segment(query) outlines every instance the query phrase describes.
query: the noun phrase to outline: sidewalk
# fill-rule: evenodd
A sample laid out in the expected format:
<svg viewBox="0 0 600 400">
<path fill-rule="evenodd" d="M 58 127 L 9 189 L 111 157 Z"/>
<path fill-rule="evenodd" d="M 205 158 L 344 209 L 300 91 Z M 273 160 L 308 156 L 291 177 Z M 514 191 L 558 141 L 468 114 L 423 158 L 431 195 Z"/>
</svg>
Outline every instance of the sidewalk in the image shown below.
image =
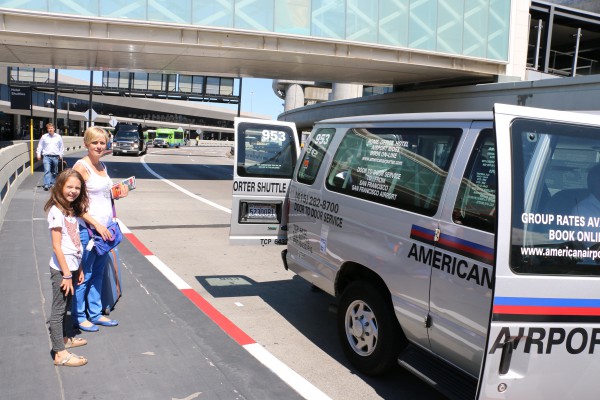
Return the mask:
<svg viewBox="0 0 600 400">
<path fill-rule="evenodd" d="M 0 232 L 0 287 L 2 310 L 0 318 L 0 398 L 5 399 L 222 399 L 300 399 L 299 395 L 267 369 L 221 330 L 159 272 L 125 239 L 119 247 L 122 267 L 123 295 L 110 316 L 121 323 L 115 328 L 102 327 L 98 333 L 80 333 L 89 342 L 87 346 L 74 349 L 76 353 L 87 357 L 90 363 L 80 368 L 54 367 L 50 352 L 51 348 L 46 321 L 49 316 L 51 293 L 48 262 L 51 254 L 50 238 L 43 206 L 49 195 L 41 187 L 42 172 L 36 172 L 22 183 L 12 201 Z"/>
</svg>

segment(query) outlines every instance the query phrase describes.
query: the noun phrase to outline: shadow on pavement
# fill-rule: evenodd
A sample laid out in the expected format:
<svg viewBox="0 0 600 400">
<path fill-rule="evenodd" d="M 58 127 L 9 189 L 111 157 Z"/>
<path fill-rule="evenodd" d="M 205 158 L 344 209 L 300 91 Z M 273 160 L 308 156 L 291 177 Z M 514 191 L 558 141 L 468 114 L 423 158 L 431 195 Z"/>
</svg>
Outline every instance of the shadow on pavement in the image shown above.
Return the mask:
<svg viewBox="0 0 600 400">
<path fill-rule="evenodd" d="M 210 276 L 196 276 L 197 280 L 211 296 L 217 298 L 258 296 L 283 317 L 308 339 L 331 357 L 352 371 L 354 369 L 343 354 L 336 329 L 336 314 L 331 310 L 336 308 L 336 300 L 328 294 L 314 287 L 298 276 L 294 276 L 291 280 L 281 281 L 257 282 L 244 275 L 212 275 Z M 413 393 L 422 389 L 413 389 L 413 385 L 423 386 L 417 378 L 398 366 L 387 374 L 376 378 L 367 376 L 356 371 L 353 372 L 375 390 L 383 399 L 392 399 L 396 398 L 411 399 L 404 394 L 400 395 L 398 388 Z M 427 395 L 427 399 L 446 399 L 432 388 Z"/>
</svg>

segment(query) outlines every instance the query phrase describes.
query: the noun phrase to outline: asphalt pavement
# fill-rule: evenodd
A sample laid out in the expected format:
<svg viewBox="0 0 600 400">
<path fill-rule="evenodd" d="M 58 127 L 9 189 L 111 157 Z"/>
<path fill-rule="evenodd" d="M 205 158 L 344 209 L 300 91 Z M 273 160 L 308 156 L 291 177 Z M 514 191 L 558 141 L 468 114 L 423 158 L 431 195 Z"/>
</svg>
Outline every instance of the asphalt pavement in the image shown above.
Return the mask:
<svg viewBox="0 0 600 400">
<path fill-rule="evenodd" d="M 80 336 L 88 340 L 88 345 L 72 350 L 90 360 L 86 366 L 74 368 L 53 366 L 47 322 L 51 304 L 51 287 L 48 263 L 52 252 L 46 217 L 43 208 L 49 193 L 42 190 L 42 172 L 36 171 L 17 190 L 0 231 L 0 302 L 3 307 L 0 319 L 0 399 L 170 399 L 300 399 L 299 395 L 223 331 L 170 282 L 126 239 L 119 245 L 123 295 L 109 316 L 119 321 L 118 327 L 101 327 L 97 333 L 79 332 Z"/>
</svg>

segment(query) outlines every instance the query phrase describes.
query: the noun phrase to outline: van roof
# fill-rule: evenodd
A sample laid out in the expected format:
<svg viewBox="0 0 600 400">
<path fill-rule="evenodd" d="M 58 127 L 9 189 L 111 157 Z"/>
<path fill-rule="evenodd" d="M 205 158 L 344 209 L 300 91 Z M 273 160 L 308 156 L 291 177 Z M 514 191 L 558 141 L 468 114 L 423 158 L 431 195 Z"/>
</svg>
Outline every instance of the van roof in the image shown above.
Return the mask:
<svg viewBox="0 0 600 400">
<path fill-rule="evenodd" d="M 118 127 L 117 128 L 118 130 L 127 131 L 136 130 L 138 129 L 138 125 L 137 124 L 125 123 L 119 123 Z"/>
<path fill-rule="evenodd" d="M 461 121 L 484 120 L 493 120 L 493 112 L 489 111 L 475 111 L 471 112 L 441 112 L 419 113 L 389 114 L 365 115 L 328 119 L 318 122 L 318 124 L 338 124 L 361 123 L 386 123 L 390 122 L 431 121 Z"/>
<path fill-rule="evenodd" d="M 172 128 L 157 128 L 156 130 L 157 132 L 160 131 L 164 133 L 165 132 L 183 132 L 185 131 L 181 128 L 176 128 L 178 129 Z"/>
</svg>

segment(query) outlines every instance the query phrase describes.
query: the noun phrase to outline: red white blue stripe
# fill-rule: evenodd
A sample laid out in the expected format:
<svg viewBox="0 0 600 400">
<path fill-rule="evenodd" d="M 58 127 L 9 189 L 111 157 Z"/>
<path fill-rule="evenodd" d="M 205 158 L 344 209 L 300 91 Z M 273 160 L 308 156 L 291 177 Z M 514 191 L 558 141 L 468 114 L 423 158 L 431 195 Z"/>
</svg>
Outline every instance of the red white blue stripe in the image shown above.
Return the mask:
<svg viewBox="0 0 600 400">
<path fill-rule="evenodd" d="M 435 231 L 416 225 L 412 225 L 410 238 L 414 239 L 438 247 L 438 248 L 453 252 L 472 259 L 488 264 L 492 264 L 494 259 L 494 249 L 486 246 L 441 232 L 438 242 L 434 241 Z"/>
<path fill-rule="evenodd" d="M 578 321 L 583 322 L 585 321 L 596 322 L 600 321 L 600 299 L 555 298 L 506 297 L 496 297 L 494 300 L 493 311 L 493 319 L 497 321 L 520 321 L 549 322 L 562 321 L 571 322 Z"/>
</svg>

